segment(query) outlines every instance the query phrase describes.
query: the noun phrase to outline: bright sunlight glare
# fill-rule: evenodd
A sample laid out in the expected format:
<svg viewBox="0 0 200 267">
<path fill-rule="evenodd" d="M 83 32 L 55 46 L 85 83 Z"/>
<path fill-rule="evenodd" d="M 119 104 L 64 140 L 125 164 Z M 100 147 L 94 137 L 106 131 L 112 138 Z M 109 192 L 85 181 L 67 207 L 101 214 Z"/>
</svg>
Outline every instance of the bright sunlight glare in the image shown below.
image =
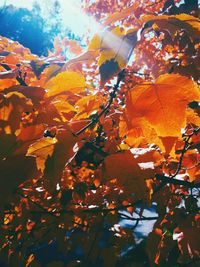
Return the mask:
<svg viewBox="0 0 200 267">
<path fill-rule="evenodd" d="M 60 7 L 60 18 L 62 22 L 64 28 L 68 28 L 76 35 L 81 36 L 86 35 L 91 38 L 95 33 L 99 33 L 103 38 L 103 43 L 108 47 L 114 51 L 124 59 L 127 57 L 127 52 L 131 50 L 131 46 L 132 46 L 130 41 L 123 41 L 123 45 L 121 47 L 122 40 L 120 37 L 114 34 L 108 30 L 104 31 L 102 25 L 96 22 L 95 19 L 85 13 L 83 9 L 81 9 L 81 0 L 58 0 Z M 41 9 L 41 13 L 44 18 L 48 18 L 48 14 L 51 8 L 54 4 L 56 0 L 19 0 L 0 0 L 1 6 L 6 5 L 12 4 L 13 6 L 26 8 L 30 10 L 32 9 L 34 3 L 38 3 Z"/>
<path fill-rule="evenodd" d="M 84 13 L 85 12 L 81 9 L 80 0 L 58 0 L 61 10 L 60 18 L 62 22 L 63 28 L 67 28 L 71 30 L 75 35 L 81 36 L 85 34 L 93 34 L 99 30 L 98 25 L 99 24 L 94 21 L 94 19 Z M 18 7 L 26 8 L 30 10 L 32 9 L 34 3 L 38 3 L 41 9 L 42 16 L 45 18 L 48 18 L 48 14 L 51 8 L 55 2 L 55 0 L 0 0 L 0 6 L 8 5 L 12 4 L 14 6 L 20 8 Z"/>
</svg>

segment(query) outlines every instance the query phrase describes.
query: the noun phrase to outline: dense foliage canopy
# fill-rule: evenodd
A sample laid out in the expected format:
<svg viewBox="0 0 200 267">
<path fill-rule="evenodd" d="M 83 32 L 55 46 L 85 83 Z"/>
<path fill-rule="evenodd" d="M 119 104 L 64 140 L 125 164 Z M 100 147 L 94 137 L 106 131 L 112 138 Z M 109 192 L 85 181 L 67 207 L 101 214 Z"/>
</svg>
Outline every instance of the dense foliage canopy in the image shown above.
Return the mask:
<svg viewBox="0 0 200 267">
<path fill-rule="evenodd" d="M 199 87 L 200 79 L 200 26 L 198 1 L 161 0 L 136 0 L 132 1 L 114 0 L 82 0 L 82 7 L 86 13 L 94 17 L 99 24 L 98 33 L 88 40 L 88 46 L 86 51 L 74 40 L 55 38 L 53 51 L 46 57 L 36 56 L 20 44 L 2 36 L 0 38 L 0 209 L 1 226 L 0 255 L 0 266 L 67 266 L 147 266 L 199 266 L 200 258 L 200 220 L 199 207 L 200 167 L 199 163 L 200 125 Z M 155 221 L 153 228 L 145 239 L 139 238 L 137 231 L 138 225 L 150 222 Z M 66 62 L 63 54 L 68 51 L 75 57 Z M 156 207 L 156 216 L 145 211 Z M 123 220 L 132 222 L 132 226 L 127 227 Z"/>
</svg>

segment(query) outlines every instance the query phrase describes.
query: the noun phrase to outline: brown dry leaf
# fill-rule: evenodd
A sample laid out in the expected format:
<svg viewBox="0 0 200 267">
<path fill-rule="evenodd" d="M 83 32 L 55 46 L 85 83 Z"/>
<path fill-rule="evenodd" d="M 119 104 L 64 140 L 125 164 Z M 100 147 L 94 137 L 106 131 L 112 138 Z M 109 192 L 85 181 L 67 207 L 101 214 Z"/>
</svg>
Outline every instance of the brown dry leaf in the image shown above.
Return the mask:
<svg viewBox="0 0 200 267">
<path fill-rule="evenodd" d="M 49 97 L 58 95 L 67 91 L 73 92 L 74 94 L 77 93 L 83 92 L 86 86 L 87 86 L 84 78 L 82 75 L 76 72 L 68 71 L 60 73 L 51 79 L 46 83 L 44 87 L 47 89 L 47 93 Z"/>
<path fill-rule="evenodd" d="M 148 121 L 152 128 L 154 128 L 158 136 L 167 137 L 165 136 L 178 137 L 181 135 L 181 128 L 186 127 L 186 110 L 187 104 L 191 101 L 196 100 L 200 98 L 200 94 L 197 85 L 191 80 L 183 76 L 175 74 L 167 74 L 161 76 L 157 79 L 155 83 L 151 84 L 144 84 L 137 86 L 131 91 L 128 93 L 127 100 L 126 110 L 127 118 L 128 123 L 133 123 L 136 118 L 143 118 Z"/>
</svg>

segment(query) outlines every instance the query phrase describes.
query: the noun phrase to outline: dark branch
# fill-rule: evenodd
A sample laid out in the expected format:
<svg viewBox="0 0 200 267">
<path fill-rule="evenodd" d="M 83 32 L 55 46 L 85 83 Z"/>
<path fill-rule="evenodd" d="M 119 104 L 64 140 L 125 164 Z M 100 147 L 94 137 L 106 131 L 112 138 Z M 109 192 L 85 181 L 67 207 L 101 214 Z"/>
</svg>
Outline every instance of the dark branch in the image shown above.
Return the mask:
<svg viewBox="0 0 200 267">
<path fill-rule="evenodd" d="M 23 86 L 27 86 L 26 82 L 19 76 L 17 76 L 16 79 L 19 83 L 19 84 Z M 1 63 L 1 65 L 5 70 L 10 71 L 11 69 L 7 64 L 3 63 Z"/>
<path fill-rule="evenodd" d="M 123 70 L 119 72 L 117 81 L 113 88 L 113 90 L 110 94 L 109 100 L 108 101 L 106 105 L 102 111 L 98 114 L 84 127 L 75 134 L 77 136 L 84 132 L 84 131 L 92 126 L 97 123 L 101 116 L 105 114 L 109 109 L 111 105 L 112 104 L 115 97 L 116 97 L 116 93 L 119 87 L 120 83 L 124 78 L 125 74 L 125 69 L 123 69 Z"/>
<path fill-rule="evenodd" d="M 175 179 L 171 177 L 163 176 L 165 175 L 156 174 L 155 177 L 156 179 L 161 181 L 163 184 L 167 184 L 167 183 L 176 185 L 180 185 L 190 188 L 198 188 L 200 187 L 200 183 L 189 182 L 187 181 L 176 179 Z"/>
<path fill-rule="evenodd" d="M 151 217 L 143 217 L 135 218 L 127 215 L 120 212 L 118 213 L 121 217 L 121 219 L 124 219 L 134 221 L 145 221 L 152 220 L 156 220 L 160 217 L 157 216 Z"/>
</svg>

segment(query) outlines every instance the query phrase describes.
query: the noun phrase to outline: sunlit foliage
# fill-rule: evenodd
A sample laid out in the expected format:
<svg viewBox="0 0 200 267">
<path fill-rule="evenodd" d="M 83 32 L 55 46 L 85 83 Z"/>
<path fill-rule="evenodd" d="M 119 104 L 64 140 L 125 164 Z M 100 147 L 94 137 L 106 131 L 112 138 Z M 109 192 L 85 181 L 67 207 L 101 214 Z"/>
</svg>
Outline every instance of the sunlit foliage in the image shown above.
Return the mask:
<svg viewBox="0 0 200 267">
<path fill-rule="evenodd" d="M 127 1 L 105 0 L 93 1 L 84 0 L 82 4 L 83 9 L 99 21 L 101 30 L 88 41 L 88 50 L 82 54 L 82 49 L 76 41 L 56 38 L 54 42 L 54 49 L 46 58 L 33 55 L 27 48 L 2 36 L 0 40 L 0 189 L 1 224 L 0 260 L 10 266 L 107 266 L 199 266 L 200 254 L 200 218 L 198 201 L 200 184 L 199 145 L 200 129 L 199 87 L 200 79 L 200 27 L 198 1 L 155 1 L 143 0 Z M 153 228 L 146 239 L 138 241 L 136 231 L 138 223 L 155 220 Z M 153 204 L 156 208 L 157 216 L 145 216 L 145 208 L 150 208 Z M 73 59 L 66 62 L 63 53 L 67 49 L 74 55 Z M 119 222 L 123 218 L 132 222 L 131 230 Z"/>
</svg>

